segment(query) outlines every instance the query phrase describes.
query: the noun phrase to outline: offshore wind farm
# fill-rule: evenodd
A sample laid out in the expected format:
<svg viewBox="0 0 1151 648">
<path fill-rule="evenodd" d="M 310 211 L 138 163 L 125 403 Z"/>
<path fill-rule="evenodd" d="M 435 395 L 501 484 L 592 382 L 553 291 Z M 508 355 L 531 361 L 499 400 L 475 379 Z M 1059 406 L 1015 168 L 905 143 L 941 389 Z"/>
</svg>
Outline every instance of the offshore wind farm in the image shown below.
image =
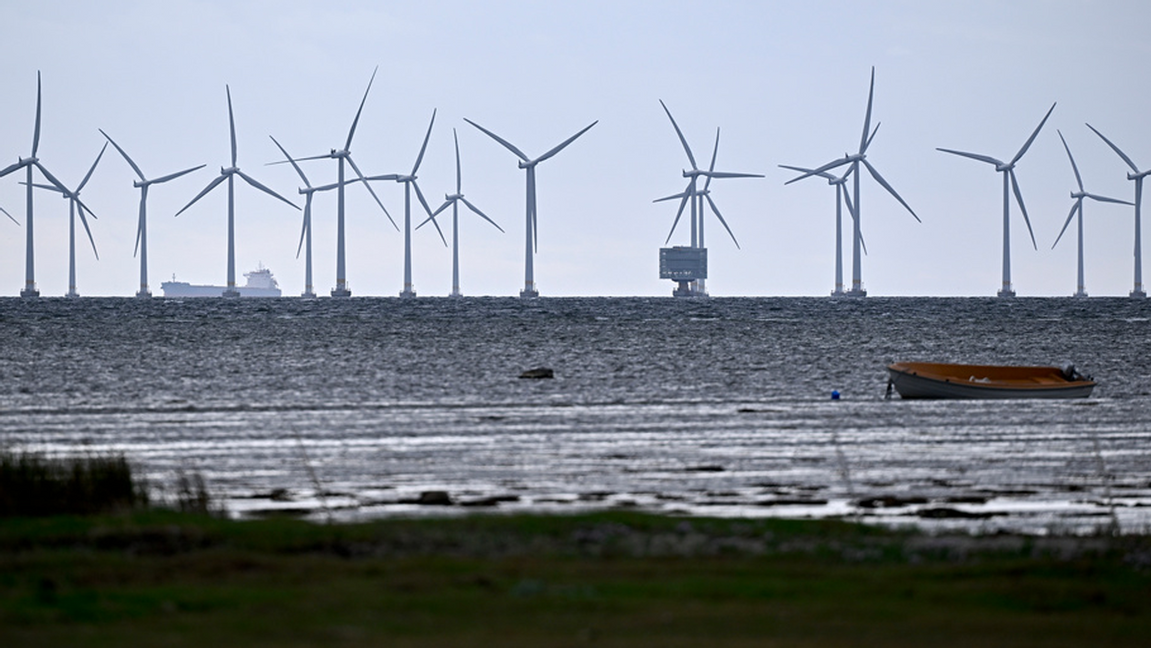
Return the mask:
<svg viewBox="0 0 1151 648">
<path fill-rule="evenodd" d="M 101 128 L 143 161 L 182 170 L 209 160 L 219 125 L 218 85 L 236 87 L 242 125 L 235 133 L 249 172 L 282 197 L 300 184 L 269 134 L 294 155 L 338 162 L 299 162 L 312 185 L 336 189 L 313 193 L 314 226 L 302 227 L 261 196 L 236 192 L 235 264 L 250 268 L 260 261 L 275 269 L 288 294 L 350 294 L 348 275 L 363 274 L 357 295 L 395 295 L 395 270 L 410 255 L 411 273 L 429 282 L 420 295 L 451 295 L 452 248 L 436 237 L 411 236 L 408 256 L 395 214 L 404 204 L 399 185 L 362 182 L 349 160 L 369 174 L 411 166 L 410 142 L 424 134 L 428 152 L 419 170 L 421 192 L 453 184 L 456 165 L 446 131 L 454 128 L 476 170 L 468 173 L 469 199 L 509 232 L 481 227 L 473 244 L 456 247 L 472 295 L 528 295 L 526 177 L 500 165 L 500 147 L 462 120 L 469 118 L 525 151 L 546 151 L 561 137 L 596 119 L 598 125 L 542 167 L 531 246 L 532 282 L 542 280 L 542 295 L 668 295 L 672 285 L 657 276 L 656 253 L 667 237 L 669 212 L 651 198 L 667 195 L 666 170 L 683 164 L 683 142 L 669 136 L 662 99 L 695 138 L 720 125 L 725 139 L 717 168 L 764 173 L 765 179 L 724 183 L 723 197 L 700 195 L 687 202 L 713 214 L 712 197 L 740 246 L 711 235 L 707 292 L 716 295 L 820 295 L 836 290 L 835 266 L 852 275 L 858 258 L 871 295 L 987 295 L 1002 278 L 1001 204 L 980 190 L 977 173 L 932 152 L 943 145 L 983 152 L 1028 132 L 1027 115 L 1038 101 L 1060 101 L 1049 120 L 1069 138 L 1088 121 L 1137 160 L 1141 149 L 1140 91 L 1101 100 L 1031 61 L 1064 61 L 1084 83 L 1104 86 L 1125 74 L 1138 39 L 1099 39 L 1090 28 L 1118 10 L 1104 3 L 1086 21 L 1085 40 L 1103 45 L 1072 56 L 1056 47 L 1071 27 L 1057 5 L 1026 25 L 1017 7 L 1002 17 L 1002 29 L 1028 45 L 1013 67 L 1030 72 L 1022 82 L 985 69 L 980 26 L 998 21 L 980 7 L 929 10 L 880 5 L 870 12 L 818 12 L 732 5 L 701 32 L 705 42 L 727 36 L 738 58 L 714 53 L 647 62 L 635 48 L 668 53 L 670 45 L 643 30 L 628 31 L 638 42 L 628 49 L 612 40 L 584 48 L 577 37 L 592 26 L 566 8 L 528 13 L 511 24 L 531 24 L 549 45 L 531 59 L 527 76 L 504 69 L 513 52 L 493 45 L 483 57 L 439 52 L 423 65 L 430 74 L 387 74 L 388 85 L 364 83 L 375 63 L 388 63 L 352 30 L 342 44 L 316 58 L 341 57 L 333 72 L 298 76 L 293 70 L 318 70 L 290 51 L 295 19 L 337 20 L 290 2 L 263 61 L 248 57 L 224 78 L 219 67 L 178 62 L 175 76 L 158 76 L 157 91 L 141 97 L 130 83 L 113 92 L 91 93 L 92 84 L 113 84 L 122 52 L 98 48 L 71 67 L 53 64 L 47 47 L 46 65 L 3 72 L 4 90 L 13 101 L 0 143 L 20 165 L 39 109 L 42 133 L 37 153 L 56 176 L 82 178 L 92 160 L 78 150 L 89 137 L 92 152 L 104 143 Z M 129 295 L 149 289 L 129 277 L 137 239 L 149 234 L 145 254 L 165 262 L 152 271 L 200 280 L 226 279 L 201 251 L 227 251 L 220 229 L 206 228 L 208 213 L 171 218 L 188 200 L 186 187 L 149 195 L 144 230 L 115 164 L 98 167 L 85 187 L 84 203 L 100 216 L 91 233 L 101 255 L 78 258 L 76 271 L 85 295 Z M 0 203 L 21 222 L 0 229 L 3 276 L 17 277 L 9 295 L 26 288 L 28 239 L 33 240 L 33 282 L 49 286 L 45 296 L 69 293 L 66 203 L 36 198 L 30 238 L 23 189 L 12 175 L 0 180 Z M 1037 240 L 1052 241 L 1066 217 L 1064 153 L 1056 135 L 1044 126 L 1015 172 Z M 1140 294 L 1137 219 L 1102 222 L 1083 253 L 1094 295 Z M 790 32 L 814 33 L 884 17 L 885 39 L 865 37 L 833 67 L 777 66 L 769 54 L 791 42 Z M 841 254 L 836 254 L 827 196 L 812 182 L 785 188 L 784 164 L 817 171 L 819 162 L 861 155 L 868 159 L 845 164 L 862 169 L 862 202 L 841 215 Z M 1073 248 L 1040 249 L 1009 242 L 1012 288 L 1024 296 L 1069 294 L 1052 279 L 1056 269 L 1077 263 Z M 1076 147 L 1076 161 L 1101 195 L 1122 196 L 1126 162 L 1098 137 Z M 884 135 L 867 134 L 849 156 L 841 147 L 858 136 L 865 92 Z M 925 223 L 917 226 L 897 216 L 906 209 L 885 190 L 872 194 L 867 161 Z M 177 3 L 170 10 L 206 39 L 213 35 L 215 6 L 196 18 Z M 620 33 L 655 10 L 616 8 L 605 33 Z M 383 26 L 400 19 L 422 31 L 419 11 L 393 8 L 366 14 Z M 715 102 L 679 89 L 684 78 L 698 78 L 705 65 Z M 465 43 L 477 41 L 450 10 L 440 23 Z M 220 38 L 222 52 L 241 54 L 257 41 Z M 817 61 L 845 51 L 816 35 Z M 83 111 L 64 97 L 75 86 L 90 96 Z M 593 70 L 614 91 L 598 92 L 580 70 Z M 768 30 L 775 39 L 745 39 L 746 24 Z M 434 129 L 411 118 L 440 106 Z M 855 175 L 833 168 L 853 201 Z M 160 18 L 153 11 L 127 12 L 127 24 Z M 31 74 L 43 66 L 40 103 L 32 93 Z M 576 66 L 564 68 L 557 54 L 584 52 Z M 314 238 L 312 265 L 304 257 L 308 235 Z M 333 131 L 342 135 L 334 151 L 324 147 Z M 236 21 L 256 18 L 241 2 Z M 141 47 L 160 37 L 139 29 Z M 7 25 L 36 11 L 21 8 Z M 254 164 L 283 163 L 256 174 Z M 80 13 L 99 25 L 99 12 Z"/>
</svg>

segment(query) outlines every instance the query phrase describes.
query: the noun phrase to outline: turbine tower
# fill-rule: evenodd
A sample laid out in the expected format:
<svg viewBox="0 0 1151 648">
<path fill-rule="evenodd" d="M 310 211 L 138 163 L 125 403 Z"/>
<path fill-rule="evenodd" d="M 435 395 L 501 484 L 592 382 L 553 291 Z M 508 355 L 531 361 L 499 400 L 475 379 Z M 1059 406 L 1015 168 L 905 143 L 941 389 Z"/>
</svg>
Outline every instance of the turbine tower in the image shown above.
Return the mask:
<svg viewBox="0 0 1151 648">
<path fill-rule="evenodd" d="M 312 186 L 300 167 L 274 137 L 269 136 L 284 155 L 287 160 L 297 172 L 305 186 L 299 189 L 299 193 L 305 196 L 305 202 L 301 235 L 296 257 L 298 259 L 301 251 L 304 247 L 306 240 L 305 271 L 305 289 L 301 296 L 305 298 L 315 298 L 312 277 L 312 263 L 311 210 L 313 197 L 316 192 L 329 190 L 339 187 L 337 183 L 316 187 Z"/>
<path fill-rule="evenodd" d="M 1079 190 L 1070 194 L 1075 201 L 1064 225 L 1052 248 L 1056 246 L 1070 223 L 1072 218 L 1078 215 L 1077 221 L 1078 237 L 1078 282 L 1075 297 L 1087 297 L 1088 295 L 1085 289 L 1083 247 L 1083 198 L 1090 198 L 1095 201 L 1133 205 L 1129 202 L 1092 194 L 1085 191 L 1079 171 L 1064 137 L 1061 132 L 1057 130 L 1071 163 Z"/>
<path fill-rule="evenodd" d="M 40 137 L 41 123 L 41 81 L 39 71 L 37 77 L 37 98 L 35 122 L 31 154 L 28 158 L 18 158 L 17 162 L 0 171 L 1 178 L 22 168 L 26 170 L 26 279 L 25 286 L 20 293 L 21 297 L 39 297 L 39 292 L 35 285 L 34 268 L 33 168 L 37 169 L 55 187 L 62 192 L 68 190 L 41 164 L 37 155 Z"/>
<path fill-rule="evenodd" d="M 599 122 L 597 120 L 537 158 L 531 159 L 519 149 L 504 139 L 474 122 L 465 118 L 467 122 L 499 143 L 520 158 L 518 166 L 526 171 L 526 213 L 525 272 L 525 287 L 520 293 L 520 298 L 537 298 L 539 294 L 534 280 L 533 257 L 533 247 L 538 249 L 535 169 L 538 164 L 550 158 L 566 147 Z"/>
<path fill-rule="evenodd" d="M 105 137 L 122 156 L 140 179 L 133 182 L 133 186 L 140 189 L 140 201 L 137 234 L 134 257 L 138 251 L 140 260 L 140 288 L 136 294 L 137 298 L 148 298 L 152 296 L 148 286 L 147 271 L 147 230 L 146 209 L 148 190 L 151 185 L 164 183 L 202 168 L 207 165 L 201 165 L 157 178 L 151 179 L 146 178 L 139 167 L 111 137 L 101 129 L 100 131 Z"/>
<path fill-rule="evenodd" d="M 337 232 L 336 287 L 330 292 L 333 297 L 351 297 L 346 277 L 345 260 L 345 161 L 357 176 L 357 181 L 362 182 L 389 220 L 398 231 L 398 227 L 351 157 L 350 148 L 355 131 L 374 78 L 378 69 L 378 65 L 373 73 L 350 128 L 347 139 L 342 149 L 331 149 L 328 154 L 299 158 L 295 161 L 330 159 L 337 160 Z M 278 161 L 270 164 L 284 163 Z"/>
<path fill-rule="evenodd" d="M 234 180 L 237 175 L 253 187 L 297 209 L 301 209 L 296 205 L 243 172 L 237 165 L 237 146 L 230 90 L 226 84 L 229 117 L 231 152 L 231 167 L 221 167 L 220 174 L 175 215 L 178 216 L 211 191 L 225 181 L 227 181 L 228 194 L 227 245 L 227 282 L 223 297 L 239 297 L 241 293 L 236 289 L 235 277 L 234 230 Z"/>
<path fill-rule="evenodd" d="M 683 192 L 652 201 L 661 202 L 680 198 L 680 206 L 673 224 L 665 243 L 669 242 L 688 202 L 691 202 L 691 247 L 702 249 L 706 248 L 704 232 L 705 212 L 704 204 L 705 200 L 726 230 L 738 249 L 741 247 L 710 195 L 709 185 L 713 178 L 763 178 L 761 174 L 718 172 L 714 170 L 718 151 L 720 131 L 718 127 L 711 162 L 707 171 L 699 169 L 693 154 L 681 130 L 664 102 L 659 100 L 671 122 L 692 166 L 692 170 L 683 170 L 683 177 L 689 179 L 688 185 Z M 696 280 L 693 292 L 706 297 L 706 280 L 701 278 Z M 697 184 L 699 177 L 705 177 L 704 188 L 699 191 Z"/>
<path fill-rule="evenodd" d="M 972 159 L 994 165 L 997 172 L 1003 173 L 1003 241 L 1002 286 L 997 294 L 1001 297 L 1014 297 L 1015 293 L 1011 280 L 1010 257 L 1010 223 L 1009 219 L 1010 207 L 1010 192 L 1013 191 L 1032 239 L 1033 247 L 1037 250 L 1034 236 L 1014 171 L 1014 167 L 1031 145 L 1054 109 L 1056 104 L 1053 104 L 1038 126 L 1012 159 L 1006 163 L 989 156 L 942 148 L 936 150 Z"/>
<path fill-rule="evenodd" d="M 1141 263 L 1141 200 L 1143 179 L 1151 173 L 1151 169 L 1140 171 L 1128 156 L 1124 153 L 1114 144 L 1088 123 L 1087 126 L 1115 151 L 1124 162 L 1132 169 L 1133 173 L 1127 174 L 1127 178 L 1135 182 L 1135 204 L 1134 290 L 1128 295 L 1133 298 L 1146 298 L 1146 293 L 1142 282 Z"/>
<path fill-rule="evenodd" d="M 416 294 L 413 288 L 411 270 L 411 191 L 414 187 L 418 199 L 430 218 L 432 212 L 416 181 L 418 169 L 422 162 L 434 123 L 436 112 L 434 109 L 424 141 L 411 172 L 407 174 L 390 174 L 368 177 L 367 181 L 391 180 L 403 184 L 405 189 L 404 234 L 404 279 L 403 290 L 398 294 L 403 298 L 414 298 Z M 432 220 L 446 247 L 446 240 L 438 224 Z"/>
<path fill-rule="evenodd" d="M 505 233 L 502 228 L 465 198 L 462 192 L 460 154 L 459 155 L 458 137 L 453 127 L 453 136 L 455 144 L 456 164 L 456 193 L 445 195 L 445 202 L 431 214 L 429 218 L 416 227 L 417 230 L 429 221 L 434 221 L 435 217 L 450 205 L 452 206 L 452 230 L 453 234 L 452 253 L 453 264 L 452 269 L 452 291 L 450 297 L 461 297 L 459 277 L 458 230 L 458 203 L 462 201 L 469 209 L 495 227 L 502 233 Z"/>
<path fill-rule="evenodd" d="M 865 297 L 867 293 L 862 284 L 861 271 L 862 239 L 861 234 L 860 165 L 864 166 L 872 177 L 908 211 L 918 222 L 922 222 L 910 207 L 867 159 L 866 154 L 878 130 L 879 124 L 873 131 L 870 126 L 873 104 L 875 70 L 872 66 L 868 102 L 859 147 L 856 154 L 848 155 L 805 173 L 784 184 L 789 184 L 810 176 L 822 173 L 846 164 L 851 164 L 850 173 L 853 177 L 853 201 L 854 205 L 853 238 L 853 267 L 852 288 L 844 294 L 848 296 Z"/>
<path fill-rule="evenodd" d="M 831 294 L 834 297 L 844 296 L 842 266 L 842 222 L 841 217 L 842 207 L 845 202 L 849 213 L 855 220 L 855 212 L 849 195 L 845 189 L 846 181 L 853 172 L 849 169 L 843 176 L 836 176 L 828 172 L 822 172 L 815 174 L 827 180 L 828 184 L 836 188 L 836 238 L 835 261 L 835 288 Z M 780 167 L 806 174 L 814 170 L 801 167 L 786 165 L 779 165 Z M 860 241 L 863 253 L 868 254 L 865 243 L 861 232 Z"/>
<path fill-rule="evenodd" d="M 79 213 L 81 221 L 90 241 L 95 257 L 99 259 L 98 253 L 86 218 L 85 212 L 96 218 L 95 214 L 80 200 L 79 194 L 91 177 L 107 147 L 106 141 L 100 152 L 81 182 L 74 191 L 62 191 L 53 185 L 35 184 L 35 187 L 59 193 L 63 197 L 69 200 L 70 209 L 69 224 L 69 290 L 65 296 L 69 298 L 76 298 L 80 296 L 77 291 L 75 253 L 75 223 L 77 211 Z"/>
</svg>

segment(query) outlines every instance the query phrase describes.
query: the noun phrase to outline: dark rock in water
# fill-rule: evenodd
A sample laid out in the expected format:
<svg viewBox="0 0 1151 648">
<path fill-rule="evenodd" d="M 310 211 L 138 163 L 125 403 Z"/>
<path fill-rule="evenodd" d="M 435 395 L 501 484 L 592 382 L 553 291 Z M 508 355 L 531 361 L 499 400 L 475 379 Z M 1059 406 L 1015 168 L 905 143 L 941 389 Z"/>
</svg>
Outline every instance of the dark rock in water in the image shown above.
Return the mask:
<svg viewBox="0 0 1151 648">
<path fill-rule="evenodd" d="M 546 379 L 554 378 L 554 373 L 553 369 L 545 367 L 540 367 L 536 368 L 530 369 L 521 373 L 519 377 L 523 379 Z"/>
<path fill-rule="evenodd" d="M 520 497 L 515 495 L 496 495 L 473 500 L 463 501 L 459 504 L 465 507 L 494 507 L 501 503 L 510 502 L 516 502 L 520 501 Z"/>
<path fill-rule="evenodd" d="M 723 472 L 726 470 L 723 466 L 717 465 L 699 465 L 697 466 L 689 466 L 684 468 L 685 471 L 690 472 Z"/>
<path fill-rule="evenodd" d="M 293 499 L 290 492 L 285 488 L 275 488 L 267 496 L 270 500 L 278 502 L 289 502 Z"/>
<path fill-rule="evenodd" d="M 453 502 L 449 494 L 445 491 L 422 491 L 415 503 L 422 505 L 437 506 L 452 506 Z"/>
<path fill-rule="evenodd" d="M 925 504 L 929 501 L 925 497 L 911 496 L 907 497 L 889 496 L 879 496 L 862 499 L 856 502 L 857 507 L 870 509 L 879 508 L 888 508 L 901 507 L 916 504 Z"/>
<path fill-rule="evenodd" d="M 993 513 L 965 511 L 948 507 L 938 507 L 920 510 L 916 513 L 920 518 L 934 519 L 986 519 L 992 517 Z"/>
</svg>

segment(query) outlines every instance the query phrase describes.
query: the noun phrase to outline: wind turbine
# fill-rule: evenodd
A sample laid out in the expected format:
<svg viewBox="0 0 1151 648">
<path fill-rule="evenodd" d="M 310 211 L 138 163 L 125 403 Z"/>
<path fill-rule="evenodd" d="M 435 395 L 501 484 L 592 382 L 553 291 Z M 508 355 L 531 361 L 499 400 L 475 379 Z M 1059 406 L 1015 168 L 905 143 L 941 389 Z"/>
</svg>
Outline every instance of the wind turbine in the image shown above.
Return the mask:
<svg viewBox="0 0 1151 648">
<path fill-rule="evenodd" d="M 133 186 L 141 189 L 136 245 L 134 256 L 139 251 L 140 265 L 140 288 L 135 296 L 139 298 L 148 298 L 152 296 L 148 286 L 147 273 L 147 230 L 146 209 L 148 190 L 151 185 L 164 183 L 202 168 L 207 165 L 201 165 L 153 179 L 146 178 L 139 167 L 111 137 L 101 129 L 100 131 L 121 155 L 139 177 L 139 181 L 133 181 Z"/>
<path fill-rule="evenodd" d="M 469 209 L 495 227 L 502 233 L 505 233 L 502 228 L 465 198 L 462 193 L 460 156 L 458 142 L 458 137 L 453 127 L 453 137 L 455 142 L 456 164 L 456 193 L 445 195 L 445 202 L 430 215 L 428 219 L 418 225 L 417 230 L 430 220 L 434 222 L 435 217 L 450 205 L 452 206 L 452 229 L 453 235 L 452 250 L 453 265 L 452 278 L 452 291 L 449 297 L 462 297 L 459 286 L 458 223 L 458 203 L 462 201 Z"/>
<path fill-rule="evenodd" d="M 533 246 L 538 249 L 535 169 L 538 164 L 550 158 L 566 147 L 599 122 L 597 120 L 535 159 L 531 159 L 519 149 L 506 140 L 477 124 L 465 118 L 467 122 L 499 143 L 520 158 L 518 166 L 526 171 L 526 220 L 525 267 L 525 287 L 520 293 L 520 298 L 535 298 L 539 296 L 534 280 L 533 257 Z"/>
<path fill-rule="evenodd" d="M 239 297 L 240 294 L 236 287 L 235 278 L 234 241 L 234 180 L 237 175 L 250 185 L 280 200 L 296 209 L 301 209 L 296 205 L 243 172 L 237 165 L 237 147 L 230 89 L 226 84 L 229 117 L 231 152 L 231 167 L 221 167 L 220 174 L 175 215 L 178 216 L 211 191 L 225 181 L 227 181 L 228 193 L 228 204 L 227 273 L 227 282 L 223 297 Z"/>
<path fill-rule="evenodd" d="M 1056 106 L 1054 102 L 1041 122 L 1012 159 L 1006 163 L 989 156 L 942 148 L 936 150 L 972 159 L 994 165 L 997 172 L 1003 173 L 1003 241 L 1002 286 L 997 294 L 1001 297 L 1015 297 L 1011 280 L 1010 259 L 1010 225 L 1009 216 L 1010 210 L 1009 187 L 1013 191 L 1032 239 L 1033 247 L 1037 250 L 1034 236 L 1014 171 L 1014 167 L 1031 145 Z"/>
<path fill-rule="evenodd" d="M 68 191 L 41 163 L 37 155 L 40 137 L 41 123 L 41 80 L 39 70 L 37 76 L 37 97 L 35 123 L 31 154 L 28 158 L 18 158 L 17 162 L 0 171 L 0 178 L 22 168 L 26 170 L 26 271 L 26 284 L 20 293 L 21 297 L 39 297 L 39 292 L 35 286 L 34 271 L 33 166 L 60 191 Z"/>
<path fill-rule="evenodd" d="M 422 162 L 434 123 L 436 113 L 434 109 L 424 141 L 410 174 L 390 174 L 367 177 L 368 181 L 392 180 L 405 186 L 404 235 L 404 286 L 399 297 L 412 298 L 416 296 L 412 282 L 411 269 L 411 191 L 414 187 L 418 199 L 430 218 L 432 212 L 416 181 L 418 168 Z M 442 231 L 433 219 L 434 224 L 446 247 L 447 243 Z"/>
<path fill-rule="evenodd" d="M 337 188 L 337 249 L 336 286 L 331 292 L 332 297 L 350 297 L 351 293 L 347 284 L 345 268 L 345 172 L 344 168 L 345 162 L 351 167 L 359 182 L 362 182 L 398 232 L 398 227 L 353 160 L 350 153 L 350 147 L 359 119 L 378 68 L 378 65 L 373 73 L 351 126 L 344 147 L 339 150 L 332 148 L 328 154 L 300 158 L 296 161 L 327 159 L 336 159 L 338 163 Z M 274 162 L 270 164 L 279 164 L 283 162 Z"/>
<path fill-rule="evenodd" d="M 1141 200 L 1143 179 L 1151 173 L 1151 169 L 1140 171 L 1128 156 L 1124 153 L 1114 144 L 1088 123 L 1087 126 L 1115 151 L 1124 162 L 1132 169 L 1133 173 L 1127 174 L 1127 179 L 1135 181 L 1135 235 L 1134 254 L 1135 258 L 1134 267 L 1134 289 L 1128 296 L 1135 298 L 1146 298 L 1146 293 L 1142 284 L 1141 261 Z"/>
<path fill-rule="evenodd" d="M 70 209 L 69 224 L 69 290 L 65 296 L 69 298 L 78 298 L 79 294 L 76 289 L 75 234 L 75 223 L 77 211 L 79 213 L 81 221 L 90 241 L 95 257 L 99 259 L 95 244 L 85 214 L 86 210 L 95 220 L 96 216 L 80 199 L 79 194 L 91 177 L 107 147 L 106 141 L 100 152 L 81 182 L 73 191 L 62 191 L 54 185 L 34 184 L 35 187 L 59 193 L 63 197 L 69 200 Z"/>
<path fill-rule="evenodd" d="M 853 230 L 853 269 L 852 288 L 844 294 L 850 296 L 865 297 L 867 293 L 862 287 L 861 268 L 861 255 L 862 239 L 861 235 L 860 168 L 861 163 L 876 181 L 903 206 L 907 209 L 918 222 L 922 222 L 910 207 L 867 159 L 866 154 L 879 128 L 878 124 L 873 131 L 870 126 L 873 103 L 875 70 L 872 66 L 868 102 L 858 152 L 823 165 L 785 183 L 789 184 L 810 176 L 819 174 L 846 164 L 852 165 L 854 215 Z"/>
<path fill-rule="evenodd" d="M 1133 205 L 1129 202 L 1101 196 L 1086 192 L 1078 169 L 1066 141 L 1061 132 L 1057 130 L 1069 158 L 1079 188 L 1079 192 L 1071 192 L 1071 196 L 1075 201 L 1064 225 L 1052 248 L 1056 246 L 1073 218 L 1078 214 L 1077 222 L 1078 236 L 1078 282 L 1075 297 L 1088 297 L 1085 287 L 1083 251 L 1083 198 L 1090 198 L 1095 201 Z"/>
<path fill-rule="evenodd" d="M 313 187 L 300 167 L 274 137 L 269 136 L 299 175 L 305 186 L 299 189 L 299 193 L 305 196 L 305 204 L 303 212 L 303 220 L 300 243 L 298 244 L 297 259 L 306 241 L 306 264 L 305 291 L 301 296 L 305 298 L 315 298 L 316 295 L 313 290 L 312 269 L 311 207 L 314 194 L 319 191 L 325 191 L 340 187 L 339 183 L 335 183 L 317 187 Z"/>
<path fill-rule="evenodd" d="M 836 176 L 826 171 L 815 174 L 827 180 L 829 185 L 836 187 L 836 239 L 835 262 L 835 288 L 831 296 L 844 296 L 842 269 L 842 228 L 841 213 L 843 204 L 846 203 L 850 216 L 855 219 L 855 212 L 849 195 L 845 190 L 845 183 L 853 171 L 849 169 L 843 176 Z M 779 165 L 780 167 L 806 174 L 813 170 L 801 167 L 786 165 Z M 868 253 L 861 232 L 860 241 L 863 253 Z"/>
<path fill-rule="evenodd" d="M 692 170 L 683 170 L 683 177 L 690 179 L 684 192 L 652 201 L 659 202 L 680 198 L 680 206 L 665 244 L 670 240 L 687 203 L 691 202 L 692 248 L 705 248 L 704 226 L 705 200 L 726 230 L 739 250 L 740 245 L 710 195 L 709 185 L 713 178 L 763 178 L 761 174 L 718 172 L 714 170 L 718 151 L 720 132 L 718 127 L 711 162 L 707 171 L 699 169 L 693 154 L 680 128 L 664 102 L 659 100 L 671 122 L 692 166 Z M 705 278 L 696 280 L 696 292 L 706 296 Z M 705 177 L 704 188 L 699 191 L 697 184 L 699 177 Z"/>
</svg>

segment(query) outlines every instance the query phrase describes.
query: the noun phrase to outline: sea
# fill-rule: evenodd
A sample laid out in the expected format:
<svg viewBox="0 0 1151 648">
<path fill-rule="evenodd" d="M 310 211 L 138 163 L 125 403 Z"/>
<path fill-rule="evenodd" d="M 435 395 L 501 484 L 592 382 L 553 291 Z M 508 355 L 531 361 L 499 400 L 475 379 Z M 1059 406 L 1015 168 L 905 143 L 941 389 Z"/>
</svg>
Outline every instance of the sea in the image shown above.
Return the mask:
<svg viewBox="0 0 1151 648">
<path fill-rule="evenodd" d="M 0 449 L 60 456 L 123 454 L 161 497 L 174 497 L 179 476 L 200 476 L 216 504 L 233 517 L 295 515 L 318 521 L 416 516 L 633 510 L 685 516 L 835 518 L 943 532 L 1055 534 L 1147 533 L 1151 525 L 1151 301 L 1122 298 L 539 298 L 420 298 L 324 299 L 0 299 Z M 887 365 L 895 360 L 1057 366 L 1069 361 L 1099 382 L 1092 397 L 1078 400 L 907 401 L 887 396 Z M 552 368 L 551 379 L 521 379 L 525 369 Z"/>
</svg>

